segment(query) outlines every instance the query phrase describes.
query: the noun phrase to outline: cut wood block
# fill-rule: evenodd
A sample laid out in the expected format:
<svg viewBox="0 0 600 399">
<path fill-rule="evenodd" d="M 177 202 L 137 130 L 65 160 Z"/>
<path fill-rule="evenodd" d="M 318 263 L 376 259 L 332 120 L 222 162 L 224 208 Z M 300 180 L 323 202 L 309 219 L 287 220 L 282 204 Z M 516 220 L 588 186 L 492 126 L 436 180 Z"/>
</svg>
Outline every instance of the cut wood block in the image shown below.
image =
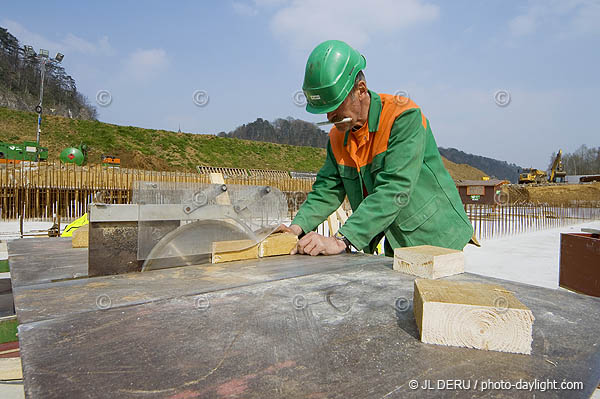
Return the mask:
<svg viewBox="0 0 600 399">
<path fill-rule="evenodd" d="M 464 271 L 464 255 L 462 251 L 427 245 L 398 248 L 394 249 L 394 258 L 393 269 L 402 272 L 420 277 L 433 279 L 463 273 Z"/>
<path fill-rule="evenodd" d="M 259 244 L 259 257 L 265 257 L 281 255 L 288 255 L 292 249 L 296 247 L 298 240 L 297 236 L 295 234 L 287 233 L 277 233 L 269 236 Z"/>
<path fill-rule="evenodd" d="M 23 379 L 22 370 L 21 360 L 20 356 L 15 358 L 4 358 L 0 359 L 0 380 L 19 380 Z"/>
<path fill-rule="evenodd" d="M 213 242 L 211 259 L 213 264 L 240 260 L 253 259 L 257 259 L 259 254 L 258 249 L 260 244 L 255 244 L 250 240 L 235 240 L 233 241 L 227 241 Z M 245 249 L 238 249 L 243 248 Z"/>
<path fill-rule="evenodd" d="M 88 248 L 89 240 L 89 223 L 80 227 L 73 232 L 72 237 L 72 248 Z"/>
<path fill-rule="evenodd" d="M 526 354 L 531 354 L 533 316 L 532 312 L 509 292 L 499 285 L 422 279 L 416 279 L 414 285 L 414 295 L 413 306 L 416 323 L 420 332 L 422 342 L 436 344 Z"/>
</svg>

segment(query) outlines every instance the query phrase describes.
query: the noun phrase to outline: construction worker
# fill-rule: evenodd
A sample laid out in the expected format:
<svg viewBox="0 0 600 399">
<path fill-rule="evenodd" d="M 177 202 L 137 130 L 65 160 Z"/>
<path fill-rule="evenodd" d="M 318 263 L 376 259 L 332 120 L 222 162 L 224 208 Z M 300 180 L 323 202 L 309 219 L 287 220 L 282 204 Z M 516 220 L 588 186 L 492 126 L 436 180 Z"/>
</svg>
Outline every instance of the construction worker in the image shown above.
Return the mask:
<svg viewBox="0 0 600 399">
<path fill-rule="evenodd" d="M 443 247 L 462 250 L 472 237 L 473 229 L 467 216 L 453 180 L 444 166 L 428 121 L 418 106 L 407 97 L 376 93 L 368 89 L 363 71 L 366 65 L 366 58 L 343 41 L 329 40 L 318 45 L 311 53 L 306 64 L 303 88 L 307 101 L 306 111 L 316 114 L 327 114 L 327 119 L 335 125 L 330 130 L 325 163 L 318 173 L 312 189 L 289 227 L 282 225 L 278 230 L 292 232 L 300 237 L 297 248 L 291 254 L 331 255 L 350 250 L 350 246 L 372 254 L 385 234 L 385 255 L 392 256 L 394 248 L 428 244 Z M 352 214 L 334 237 L 325 237 L 312 231 L 340 206 L 346 195 L 353 210 Z"/>
</svg>

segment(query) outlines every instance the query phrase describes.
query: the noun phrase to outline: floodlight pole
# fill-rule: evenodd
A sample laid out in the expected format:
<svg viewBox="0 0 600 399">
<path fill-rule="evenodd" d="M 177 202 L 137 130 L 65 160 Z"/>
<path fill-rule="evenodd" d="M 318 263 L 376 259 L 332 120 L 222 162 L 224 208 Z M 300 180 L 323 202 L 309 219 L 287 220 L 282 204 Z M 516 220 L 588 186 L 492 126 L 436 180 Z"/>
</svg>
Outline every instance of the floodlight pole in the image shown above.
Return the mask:
<svg viewBox="0 0 600 399">
<path fill-rule="evenodd" d="M 41 78 L 40 93 L 39 104 L 37 108 L 38 114 L 37 132 L 36 143 L 37 146 L 36 151 L 36 161 L 39 161 L 39 151 L 41 131 L 42 111 L 43 94 L 44 82 L 45 73 L 47 58 L 41 56 Z"/>
<path fill-rule="evenodd" d="M 36 147 L 36 161 L 39 161 L 40 145 L 41 129 L 42 117 L 43 107 L 42 109 L 43 101 L 43 94 L 45 74 L 46 66 L 47 62 L 55 62 L 60 63 L 64 57 L 64 55 L 60 53 L 57 53 L 56 57 L 53 59 L 48 58 L 48 51 L 40 48 L 40 54 L 35 54 L 31 46 L 25 46 L 25 52 L 27 56 L 34 56 L 40 63 L 41 80 L 40 89 L 39 105 L 35 107 L 38 114 L 37 124 Z"/>
</svg>

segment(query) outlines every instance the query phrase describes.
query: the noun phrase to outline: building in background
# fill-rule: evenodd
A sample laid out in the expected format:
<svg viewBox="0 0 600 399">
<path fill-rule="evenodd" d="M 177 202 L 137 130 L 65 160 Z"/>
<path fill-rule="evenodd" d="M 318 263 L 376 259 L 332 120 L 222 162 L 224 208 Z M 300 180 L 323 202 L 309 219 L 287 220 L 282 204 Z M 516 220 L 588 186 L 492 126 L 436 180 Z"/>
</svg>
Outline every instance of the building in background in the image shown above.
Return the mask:
<svg viewBox="0 0 600 399">
<path fill-rule="evenodd" d="M 506 204 L 505 198 L 508 194 L 503 194 L 502 186 L 509 183 L 507 180 L 489 179 L 491 180 L 459 180 L 455 181 L 458 190 L 463 204 Z"/>
</svg>

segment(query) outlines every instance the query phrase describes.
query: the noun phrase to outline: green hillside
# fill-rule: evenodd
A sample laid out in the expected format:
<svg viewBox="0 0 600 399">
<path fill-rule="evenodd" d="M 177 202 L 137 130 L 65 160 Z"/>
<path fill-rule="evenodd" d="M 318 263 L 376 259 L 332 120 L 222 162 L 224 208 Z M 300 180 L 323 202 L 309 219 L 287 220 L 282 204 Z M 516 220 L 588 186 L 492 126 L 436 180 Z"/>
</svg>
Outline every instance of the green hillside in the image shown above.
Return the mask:
<svg viewBox="0 0 600 399">
<path fill-rule="evenodd" d="M 79 120 L 56 116 L 44 116 L 42 128 L 41 145 L 49 148 L 49 161 L 57 161 L 61 150 L 70 146 L 76 146 L 82 142 L 89 146 L 89 163 L 99 163 L 102 154 L 120 157 L 122 166 L 126 167 L 159 170 L 190 170 L 199 165 L 226 167 L 305 171 L 317 171 L 325 160 L 325 150 L 321 148 L 304 147 L 219 137 L 213 135 L 193 134 L 115 125 L 91 120 Z M 0 141 L 14 143 L 19 143 L 25 140 L 35 141 L 37 114 L 29 112 L 0 108 Z"/>
</svg>

